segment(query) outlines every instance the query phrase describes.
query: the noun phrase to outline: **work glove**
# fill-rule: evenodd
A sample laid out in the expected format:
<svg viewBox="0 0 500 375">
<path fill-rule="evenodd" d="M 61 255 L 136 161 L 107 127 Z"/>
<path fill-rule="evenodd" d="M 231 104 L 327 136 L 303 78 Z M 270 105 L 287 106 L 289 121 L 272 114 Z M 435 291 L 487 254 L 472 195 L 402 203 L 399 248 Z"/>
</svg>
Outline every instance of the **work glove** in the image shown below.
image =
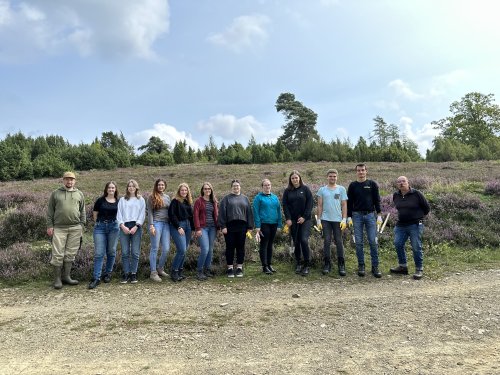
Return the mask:
<svg viewBox="0 0 500 375">
<path fill-rule="evenodd" d="M 350 229 L 353 225 L 353 222 L 351 217 L 348 217 L 347 220 L 347 224 Z"/>
<path fill-rule="evenodd" d="M 377 221 L 377 232 L 381 230 L 380 229 L 382 225 L 383 221 L 381 215 L 378 215 L 377 218 L 376 223 Z"/>
<path fill-rule="evenodd" d="M 340 223 L 340 227 L 341 231 L 344 231 L 347 227 L 346 219 L 344 217 Z"/>
<path fill-rule="evenodd" d="M 322 226 L 321 220 L 317 218 L 316 221 L 316 226 L 318 229 L 318 231 L 321 231 L 323 229 Z"/>
<path fill-rule="evenodd" d="M 285 224 L 282 230 L 283 235 L 284 234 L 288 234 L 289 232 L 289 226 Z"/>
<path fill-rule="evenodd" d="M 251 230 L 249 230 L 246 232 L 246 236 L 248 239 L 252 239 L 252 235 Z"/>
</svg>

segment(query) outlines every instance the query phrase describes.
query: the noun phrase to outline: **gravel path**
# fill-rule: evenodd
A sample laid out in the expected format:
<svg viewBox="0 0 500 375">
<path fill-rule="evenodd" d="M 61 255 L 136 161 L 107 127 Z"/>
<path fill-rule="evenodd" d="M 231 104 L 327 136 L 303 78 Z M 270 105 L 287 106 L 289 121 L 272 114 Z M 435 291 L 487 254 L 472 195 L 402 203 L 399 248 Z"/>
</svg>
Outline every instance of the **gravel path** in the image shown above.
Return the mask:
<svg viewBox="0 0 500 375">
<path fill-rule="evenodd" d="M 3 288 L 0 294 L 0 374 L 336 374 L 500 374 L 500 269 L 455 274 L 436 280 L 413 281 L 409 277 L 359 278 L 352 276 L 340 279 L 330 277 L 319 280 L 299 279 L 293 282 L 283 282 L 278 274 L 266 282 L 248 279 L 200 282 L 187 280 L 179 284 L 168 282 L 155 284 L 145 281 L 135 285 L 106 284 L 90 292 L 82 285 L 57 291 L 47 288 Z"/>
</svg>

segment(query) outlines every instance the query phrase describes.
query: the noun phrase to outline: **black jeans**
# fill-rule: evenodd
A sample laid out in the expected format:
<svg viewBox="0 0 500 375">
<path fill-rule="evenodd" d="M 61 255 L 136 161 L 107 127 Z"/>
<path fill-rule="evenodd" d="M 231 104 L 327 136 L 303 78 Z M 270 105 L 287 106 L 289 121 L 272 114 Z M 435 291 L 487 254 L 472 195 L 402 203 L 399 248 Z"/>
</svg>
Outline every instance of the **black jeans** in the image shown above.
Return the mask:
<svg viewBox="0 0 500 375">
<path fill-rule="evenodd" d="M 304 260 L 304 265 L 308 266 L 310 261 L 310 251 L 309 247 L 308 240 L 310 236 L 311 228 L 311 220 L 307 220 L 302 224 L 298 224 L 292 220 L 291 232 L 292 234 L 295 247 L 295 257 L 298 264 L 300 263 L 301 259 L 301 254 Z"/>
<path fill-rule="evenodd" d="M 274 240 L 277 230 L 278 224 L 270 224 L 262 223 L 260 230 L 262 234 L 260 241 L 259 253 L 262 266 L 266 266 L 271 265 L 273 250 L 273 244 Z"/>
<path fill-rule="evenodd" d="M 226 245 L 226 257 L 227 265 L 229 266 L 234 264 L 234 254 L 236 249 L 237 264 L 243 264 L 245 255 L 245 248 L 246 230 L 241 231 L 233 231 L 229 232 L 224 236 Z"/>
<path fill-rule="evenodd" d="M 344 259 L 344 251 L 342 237 L 342 233 L 340 227 L 340 222 L 335 222 L 322 220 L 321 223 L 323 228 L 324 240 L 324 249 L 323 247 L 324 255 L 324 259 L 325 263 L 331 263 L 331 255 L 330 246 L 332 239 L 332 233 L 334 239 L 337 251 L 337 260 L 340 258 Z"/>
</svg>

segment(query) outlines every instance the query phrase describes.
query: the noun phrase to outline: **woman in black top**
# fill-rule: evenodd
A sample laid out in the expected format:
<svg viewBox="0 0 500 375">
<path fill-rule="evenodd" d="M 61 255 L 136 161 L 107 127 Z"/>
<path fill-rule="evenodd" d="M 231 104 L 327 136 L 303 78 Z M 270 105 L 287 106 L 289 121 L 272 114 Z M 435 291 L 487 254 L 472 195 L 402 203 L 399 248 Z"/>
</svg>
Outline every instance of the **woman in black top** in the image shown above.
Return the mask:
<svg viewBox="0 0 500 375">
<path fill-rule="evenodd" d="M 180 281 L 185 278 L 182 274 L 183 266 L 187 249 L 190 243 L 192 231 L 194 227 L 193 216 L 193 202 L 189 187 L 187 183 L 181 183 L 178 187 L 177 192 L 168 209 L 168 215 L 170 222 L 170 233 L 175 244 L 176 248 L 176 254 L 173 260 L 171 278 L 174 281 Z"/>
<path fill-rule="evenodd" d="M 311 215 L 313 204 L 313 197 L 309 188 L 304 184 L 298 171 L 294 170 L 289 174 L 289 183 L 283 194 L 282 203 L 286 221 L 286 225 L 291 228 L 291 233 L 294 243 L 295 248 L 296 268 L 295 272 L 304 276 L 309 275 L 310 252 L 308 242 L 311 226 Z M 301 254 L 305 262 L 301 265 Z"/>
<path fill-rule="evenodd" d="M 94 246 L 94 265 L 93 276 L 88 288 L 93 289 L 97 287 L 100 283 L 102 269 L 104 257 L 106 254 L 106 263 L 105 272 L 103 276 L 103 281 L 108 284 L 111 280 L 111 276 L 116 256 L 116 251 L 119 234 L 119 228 L 116 219 L 118 203 L 118 190 L 115 182 L 111 181 L 105 184 L 104 192 L 102 196 L 98 198 L 94 205 L 93 212 L 93 217 L 95 224 L 93 232 Z"/>
</svg>

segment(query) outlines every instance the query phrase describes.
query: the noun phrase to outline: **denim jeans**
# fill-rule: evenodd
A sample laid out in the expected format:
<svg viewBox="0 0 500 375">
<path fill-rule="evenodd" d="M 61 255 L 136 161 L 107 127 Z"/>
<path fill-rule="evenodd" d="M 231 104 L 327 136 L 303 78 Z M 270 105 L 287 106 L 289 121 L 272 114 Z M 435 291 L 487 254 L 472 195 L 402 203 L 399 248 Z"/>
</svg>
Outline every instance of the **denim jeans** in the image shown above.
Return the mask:
<svg viewBox="0 0 500 375">
<path fill-rule="evenodd" d="M 300 264 L 302 255 L 304 259 L 304 265 L 309 267 L 310 257 L 310 252 L 309 245 L 308 241 L 310 236 L 312 223 L 311 220 L 305 220 L 302 224 L 298 224 L 292 220 L 291 232 L 294 243 L 295 249 L 295 256 L 297 264 Z"/>
<path fill-rule="evenodd" d="M 267 266 L 271 265 L 273 252 L 273 246 L 274 240 L 277 230 L 278 224 L 270 224 L 262 223 L 260 229 L 263 235 L 260 240 L 259 253 L 262 266 Z"/>
<path fill-rule="evenodd" d="M 344 250 L 343 246 L 342 235 L 340 227 L 340 222 L 335 222 L 331 221 L 321 220 L 322 228 L 323 226 L 324 242 L 324 246 L 323 250 L 324 258 L 325 263 L 331 263 L 331 255 L 330 246 L 333 238 L 335 242 L 337 253 L 337 260 L 344 257 Z"/>
<path fill-rule="evenodd" d="M 182 236 L 179 234 L 178 229 L 170 224 L 170 231 L 171 235 L 176 247 L 176 253 L 172 265 L 172 270 L 177 271 L 184 268 L 183 267 L 186 252 L 191 240 L 191 231 L 190 224 L 188 220 L 180 221 L 178 226 L 184 229 L 184 235 Z"/>
<path fill-rule="evenodd" d="M 216 226 L 201 228 L 202 235 L 199 239 L 200 249 L 200 253 L 197 264 L 197 270 L 202 273 L 204 269 L 206 270 L 210 269 L 212 261 L 214 243 L 216 235 Z"/>
<path fill-rule="evenodd" d="M 153 225 L 155 229 L 155 233 L 154 237 L 150 232 L 150 243 L 151 243 L 149 259 L 150 263 L 150 270 L 155 271 L 158 269 L 164 269 L 164 268 L 170 248 L 170 225 L 165 221 L 154 221 Z M 161 252 L 160 259 L 157 265 L 157 259 L 158 249 L 161 244 Z"/>
<path fill-rule="evenodd" d="M 405 250 L 405 244 L 408 238 L 410 238 L 411 247 L 413 252 L 413 256 L 415 264 L 416 270 L 423 270 L 423 259 L 422 240 L 422 236 L 424 228 L 424 224 L 414 224 L 407 226 L 396 226 L 394 230 L 395 237 L 394 242 L 398 258 L 399 265 L 407 265 L 407 260 Z"/>
<path fill-rule="evenodd" d="M 364 243 L 363 232 L 363 227 L 365 227 L 370 249 L 371 263 L 373 267 L 378 267 L 379 262 L 378 255 L 378 247 L 376 235 L 376 219 L 375 214 L 371 212 L 366 214 L 354 211 L 352 214 L 352 218 L 354 227 L 356 253 L 358 260 L 358 264 L 364 264 L 364 251 L 363 247 Z"/>
<path fill-rule="evenodd" d="M 104 256 L 106 255 L 106 259 L 105 274 L 112 274 L 116 256 L 116 251 L 119 233 L 118 223 L 115 221 L 110 222 L 96 222 L 93 232 L 94 248 L 94 264 L 93 277 L 96 281 L 100 279 L 103 265 Z"/>
<path fill-rule="evenodd" d="M 138 266 L 141 249 L 142 227 L 139 227 L 134 235 L 126 234 L 122 231 L 120 231 L 120 242 L 122 253 L 122 264 L 124 274 L 133 273 L 137 273 Z"/>
</svg>

